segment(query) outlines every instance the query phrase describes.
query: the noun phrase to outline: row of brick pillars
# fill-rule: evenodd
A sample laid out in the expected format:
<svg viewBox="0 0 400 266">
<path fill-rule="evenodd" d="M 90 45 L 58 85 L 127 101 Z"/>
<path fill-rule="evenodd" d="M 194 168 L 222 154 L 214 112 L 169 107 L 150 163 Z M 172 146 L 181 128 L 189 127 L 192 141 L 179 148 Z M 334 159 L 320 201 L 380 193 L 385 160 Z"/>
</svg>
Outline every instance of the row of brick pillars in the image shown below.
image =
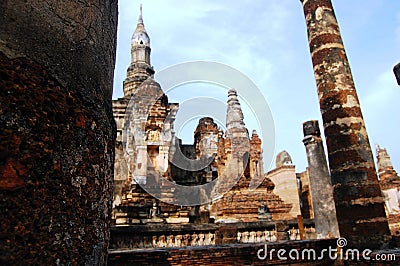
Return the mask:
<svg viewBox="0 0 400 266">
<path fill-rule="evenodd" d="M 313 65 L 326 139 L 330 169 L 340 235 L 348 240 L 349 247 L 354 246 L 360 248 L 384 248 L 390 239 L 390 233 L 384 207 L 384 203 L 378 181 L 370 145 L 351 72 L 343 44 L 338 24 L 334 12 L 331 0 L 301 0 L 306 21 L 310 51 Z"/>
</svg>

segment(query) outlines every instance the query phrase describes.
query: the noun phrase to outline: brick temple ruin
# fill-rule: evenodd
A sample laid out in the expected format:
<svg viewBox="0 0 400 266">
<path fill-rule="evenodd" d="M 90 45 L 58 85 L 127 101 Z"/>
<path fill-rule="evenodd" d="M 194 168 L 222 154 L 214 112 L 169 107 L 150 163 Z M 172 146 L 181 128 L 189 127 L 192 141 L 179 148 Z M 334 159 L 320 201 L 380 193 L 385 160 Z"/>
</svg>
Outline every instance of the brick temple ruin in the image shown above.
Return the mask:
<svg viewBox="0 0 400 266">
<path fill-rule="evenodd" d="M 141 13 L 132 41 L 131 61 L 124 84 L 124 97 L 112 102 L 111 94 L 116 45 L 117 1 L 29 1 L 16 0 L 0 2 L 0 164 L 0 197 L 2 222 L 0 228 L 0 264 L 5 265 L 106 265 L 175 265 L 190 264 L 205 265 L 283 265 L 276 254 L 266 261 L 257 257 L 268 242 L 268 249 L 314 249 L 318 254 L 324 249 L 337 247 L 337 237 L 346 237 L 351 247 L 381 249 L 395 245 L 400 233 L 400 179 L 385 148 L 377 147 L 377 168 L 374 161 L 346 54 L 330 0 L 302 0 L 323 121 L 327 150 L 327 161 L 318 123 L 314 120 L 303 123 L 304 142 L 309 167 L 303 172 L 297 173 L 289 153 L 282 151 L 276 156 L 276 167 L 267 173 L 263 171 L 262 143 L 256 131 L 247 130 L 236 90 L 227 91 L 226 131 L 221 130 L 211 117 L 201 118 L 194 132 L 194 144 L 184 144 L 174 138 L 174 120 L 179 108 L 179 103 L 169 103 L 168 98 L 153 77 L 155 72 L 150 63 L 150 39 L 145 29 Z M 190 186 L 215 182 L 219 184 L 197 197 L 212 200 L 204 204 L 185 206 L 171 204 L 176 192 L 171 184 Z M 191 172 L 172 165 L 178 149 L 189 159 L 210 162 L 206 167 Z M 249 190 L 249 178 L 262 178 L 263 182 L 257 189 Z M 214 198 L 212 192 L 233 184 L 232 188 L 220 197 Z M 313 262 L 295 259 L 286 263 L 297 265 L 317 265 Z M 143 189 L 144 184 L 156 184 L 153 196 Z M 324 258 L 318 264 L 331 265 L 341 263 Z M 124 139 L 124 129 L 128 129 L 136 139 Z M 399 66 L 393 70 L 399 79 Z"/>
<path fill-rule="evenodd" d="M 275 168 L 264 174 L 261 140 L 255 131 L 250 135 L 245 123 L 236 91 L 232 89 L 227 93 L 226 128 L 225 132 L 209 117 L 200 118 L 194 133 L 194 144 L 184 144 L 178 139 L 178 144 L 173 143 L 175 117 L 179 110 L 179 104 L 169 102 L 160 85 L 152 78 L 155 72 L 150 63 L 150 41 L 141 13 L 132 38 L 131 49 L 131 63 L 127 70 L 127 76 L 123 84 L 124 97 L 113 101 L 113 110 L 117 125 L 117 136 L 114 184 L 113 225 L 111 233 L 110 253 L 112 265 L 118 264 L 120 255 L 126 260 L 139 261 L 148 255 L 143 250 L 154 250 L 153 256 L 158 256 L 156 250 L 161 248 L 178 249 L 192 247 L 204 247 L 215 248 L 222 244 L 240 244 L 275 243 L 287 240 L 338 238 L 346 227 L 343 223 L 347 219 L 341 216 L 338 224 L 336 208 L 343 208 L 335 203 L 342 193 L 350 194 L 346 191 L 334 190 L 321 136 L 318 121 L 308 121 L 304 123 L 304 142 L 309 164 L 305 172 L 297 173 L 290 155 L 284 150 L 277 155 Z M 165 183 L 159 184 L 163 197 L 157 198 L 150 195 L 140 184 L 148 181 L 155 169 L 168 180 L 181 185 L 190 186 L 199 185 L 222 178 L 228 164 L 234 170 L 229 177 L 233 179 L 237 171 L 241 176 L 233 188 L 217 199 L 203 205 L 193 206 L 182 206 L 165 203 L 174 195 L 174 188 Z M 392 235 L 399 235 L 399 221 L 398 210 L 400 195 L 397 191 L 400 178 L 393 169 L 385 149 L 379 149 L 377 160 L 380 184 L 372 178 L 368 186 L 372 189 L 379 212 L 383 223 L 380 235 L 384 241 L 380 245 L 385 245 L 389 236 L 388 220 Z M 175 149 L 179 149 L 187 158 L 209 161 L 208 166 L 198 171 L 181 170 L 172 163 Z M 360 123 L 358 104 L 351 80 L 350 72 L 346 70 L 349 89 L 347 101 L 341 105 L 355 110 L 354 116 L 347 119 Z M 136 144 L 128 156 L 124 152 L 123 133 L 127 126 L 131 130 L 144 132 L 140 141 L 135 137 Z M 357 158 L 370 175 L 375 168 L 374 161 L 368 155 L 363 163 L 364 158 Z M 321 30 L 311 34 L 311 38 L 319 40 L 317 33 L 331 34 L 337 42 L 338 27 L 332 23 L 333 30 Z M 255 190 L 249 190 L 250 179 L 254 176 L 263 177 L 263 183 Z M 241 150 L 248 151 L 248 156 L 243 151 L 240 156 L 232 152 L 232 143 L 241 143 Z M 363 246 L 366 240 L 357 233 L 353 240 Z M 343 44 L 333 43 L 326 46 L 343 50 Z M 366 139 L 365 146 L 357 148 L 370 153 L 369 143 Z M 327 16 L 331 16 L 329 7 L 318 8 L 318 12 L 327 12 Z M 349 131 L 361 130 L 362 135 L 366 136 L 365 129 L 362 125 Z M 343 174 L 341 168 L 330 162 L 330 167 Z M 126 121 L 131 113 L 137 121 L 132 123 Z M 164 128 L 168 128 L 169 138 L 165 138 Z M 156 96 L 157 100 L 152 103 L 149 95 Z M 370 188 L 368 193 L 362 196 L 368 201 Z M 333 115 L 331 119 L 335 118 L 334 109 L 330 110 Z M 342 159 L 354 160 L 345 155 Z M 338 115 L 344 118 L 345 111 Z M 344 144 L 350 144 L 344 137 Z M 323 60 L 312 53 L 314 57 Z M 130 104 L 132 100 L 137 104 Z"/>
<path fill-rule="evenodd" d="M 400 236 L 400 208 L 399 204 L 400 196 L 400 177 L 394 169 L 389 155 L 386 149 L 379 147 L 379 145 L 376 145 L 377 162 L 377 166 L 378 174 L 380 178 L 380 184 L 385 203 L 385 207 L 386 214 L 388 218 L 389 226 L 392 235 Z"/>
<path fill-rule="evenodd" d="M 226 124 L 227 131 L 223 132 L 210 117 L 201 118 L 194 132 L 194 141 L 193 145 L 183 144 L 178 138 L 177 143 L 173 144 L 174 129 L 173 124 L 176 114 L 179 110 L 179 104 L 170 102 L 158 83 L 153 78 L 154 71 L 150 62 L 150 38 L 146 32 L 141 13 L 132 39 L 131 52 L 131 61 L 124 84 L 124 97 L 113 101 L 113 109 L 117 127 L 117 135 L 114 183 L 113 236 L 117 236 L 119 229 L 123 227 L 124 242 L 119 238 L 112 238 L 111 248 L 175 247 L 213 245 L 220 240 L 224 243 L 249 242 L 263 242 L 268 238 L 274 241 L 289 238 L 288 225 L 280 221 L 289 221 L 293 224 L 297 224 L 294 220 L 301 214 L 295 169 L 288 154 L 284 151 L 277 159 L 277 168 L 265 176 L 262 158 L 262 143 L 255 130 L 251 135 L 245 126 L 243 113 L 235 89 L 229 90 L 227 99 Z M 160 184 L 161 199 L 152 196 L 141 187 L 148 182 L 152 171 L 157 171 L 169 181 L 186 186 L 200 185 L 225 177 L 224 185 L 232 181 L 232 176 L 239 174 L 239 178 L 234 186 L 221 197 L 208 204 L 195 206 L 183 206 L 168 204 L 169 198 L 174 196 L 174 188 L 165 183 Z M 196 171 L 183 170 L 171 163 L 174 155 L 172 149 L 179 149 L 187 158 L 210 161 L 207 167 Z M 143 132 L 141 141 L 136 137 L 128 156 L 124 156 L 123 129 L 128 126 L 134 132 Z M 217 239 L 218 230 L 222 228 L 228 223 L 234 232 L 234 237 Z M 135 235 L 132 240 L 126 233 L 126 226 L 134 226 L 136 232 L 154 232 L 151 234 Z M 262 184 L 255 190 L 248 189 L 252 177 L 263 178 Z M 313 226 L 310 221 L 307 237 L 313 238 Z M 293 227 L 292 238 L 299 238 L 297 230 Z M 127 122 L 130 113 L 136 122 Z M 168 128 L 169 138 L 165 136 L 164 128 Z M 232 143 L 238 143 L 235 151 Z M 152 105 L 151 100 L 155 95 L 156 99 Z M 132 98 L 135 104 L 129 105 Z M 275 186 L 274 181 L 280 185 Z"/>
</svg>

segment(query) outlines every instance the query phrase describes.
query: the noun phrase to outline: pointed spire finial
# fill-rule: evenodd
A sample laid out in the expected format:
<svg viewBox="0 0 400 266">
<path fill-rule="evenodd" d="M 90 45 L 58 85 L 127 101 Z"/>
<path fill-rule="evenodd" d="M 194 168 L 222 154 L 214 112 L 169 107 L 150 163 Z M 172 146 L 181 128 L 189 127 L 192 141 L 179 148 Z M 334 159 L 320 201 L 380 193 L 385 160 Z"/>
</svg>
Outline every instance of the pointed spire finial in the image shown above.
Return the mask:
<svg viewBox="0 0 400 266">
<path fill-rule="evenodd" d="M 380 148 L 379 144 L 376 143 L 375 145 L 376 149 L 377 154 L 380 150 Z"/>
<path fill-rule="evenodd" d="M 138 21 L 139 23 L 143 24 L 142 11 L 142 4 L 140 4 L 140 13 Z"/>
<path fill-rule="evenodd" d="M 228 101 L 227 114 L 226 125 L 227 129 L 236 128 L 244 128 L 245 126 L 243 119 L 244 119 L 240 104 L 237 97 L 237 93 L 235 89 L 230 89 L 228 93 Z"/>
<path fill-rule="evenodd" d="M 140 4 L 140 12 L 137 25 L 133 35 L 132 38 L 132 44 L 135 45 L 143 45 L 150 46 L 150 39 L 147 33 L 143 22 L 142 11 L 142 4 Z"/>
<path fill-rule="evenodd" d="M 141 32 L 147 33 L 146 32 L 143 20 L 142 8 L 142 4 L 140 4 L 140 12 L 139 16 L 138 21 L 134 35 L 135 34 Z"/>
</svg>

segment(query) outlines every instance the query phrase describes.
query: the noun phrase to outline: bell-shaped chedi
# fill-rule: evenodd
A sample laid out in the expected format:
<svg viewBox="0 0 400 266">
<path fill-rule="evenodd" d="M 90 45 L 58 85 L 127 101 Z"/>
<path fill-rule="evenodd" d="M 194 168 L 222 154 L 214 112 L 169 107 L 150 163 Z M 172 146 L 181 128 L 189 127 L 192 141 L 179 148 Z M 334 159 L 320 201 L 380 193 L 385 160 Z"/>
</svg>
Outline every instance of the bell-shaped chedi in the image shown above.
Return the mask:
<svg viewBox="0 0 400 266">
<path fill-rule="evenodd" d="M 282 151 L 276 155 L 276 168 L 268 172 L 266 176 L 271 179 L 275 186 L 274 193 L 275 193 L 286 202 L 291 203 L 293 208 L 290 208 L 289 216 L 292 218 L 296 218 L 297 216 L 301 214 L 300 203 L 295 166 L 292 161 L 290 154 L 286 151 Z"/>
</svg>

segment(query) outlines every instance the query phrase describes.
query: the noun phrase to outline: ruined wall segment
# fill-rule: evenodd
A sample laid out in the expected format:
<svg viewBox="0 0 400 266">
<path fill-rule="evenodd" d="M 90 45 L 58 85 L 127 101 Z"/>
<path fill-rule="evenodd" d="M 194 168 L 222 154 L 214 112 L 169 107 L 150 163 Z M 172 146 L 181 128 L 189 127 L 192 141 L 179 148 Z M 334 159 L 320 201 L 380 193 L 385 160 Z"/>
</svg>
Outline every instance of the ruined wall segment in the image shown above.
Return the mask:
<svg viewBox="0 0 400 266">
<path fill-rule="evenodd" d="M 115 59 L 117 15 L 117 1 L 22 1 L 1 1 L 0 8 L 0 126 L 0 213 L 2 219 L 0 228 L 0 265 L 102 265 L 106 263 L 110 224 L 115 130 L 111 106 L 112 82 Z"/>
<path fill-rule="evenodd" d="M 205 159 L 214 158 L 210 164 L 210 165 L 206 167 L 201 175 L 197 175 L 197 182 L 202 184 L 213 180 L 218 177 L 218 165 L 221 159 L 217 157 L 218 151 L 218 144 L 222 137 L 222 131 L 217 125 L 212 118 L 208 117 L 204 117 L 199 120 L 199 123 L 194 132 L 194 145 L 196 153 L 196 159 Z"/>
<path fill-rule="evenodd" d="M 282 256 L 276 256 L 277 252 L 273 253 L 272 259 L 268 254 L 265 260 L 260 260 L 257 255 L 258 250 L 265 248 L 264 241 L 261 243 L 254 243 L 236 244 L 213 246 L 199 246 L 192 248 L 160 248 L 150 251 L 142 249 L 129 251 L 125 250 L 116 250 L 110 251 L 108 265 L 116 266 L 129 265 L 153 265 L 157 266 L 172 265 L 191 265 L 195 264 L 202 265 L 252 265 L 256 266 L 269 265 L 282 265 Z M 316 254 L 320 254 L 326 250 L 336 248 L 336 239 L 329 239 L 327 240 L 299 241 L 293 242 L 289 245 L 286 241 L 284 242 L 268 243 L 268 251 L 273 250 L 285 250 L 284 254 L 288 254 L 292 250 L 302 250 L 306 248 L 308 250 L 315 250 Z M 285 265 L 306 265 L 303 260 L 292 260 L 288 257 L 287 261 L 285 261 Z M 326 256 L 318 261 L 319 265 L 333 265 L 335 262 L 329 259 L 329 256 Z M 264 253 L 260 253 L 262 257 Z"/>
<path fill-rule="evenodd" d="M 391 159 L 386 149 L 382 148 L 378 145 L 376 145 L 377 163 L 378 173 L 380 180 L 380 185 L 382 189 L 383 190 L 384 190 L 400 186 L 400 178 L 397 173 L 392 164 Z"/>
<path fill-rule="evenodd" d="M 310 186 L 309 173 L 308 168 L 307 166 L 306 170 L 300 173 L 296 173 L 296 176 L 299 183 L 299 194 L 300 200 L 301 214 L 304 220 L 305 219 L 313 219 L 314 217 L 313 207 L 312 202 L 311 196 L 312 190 Z"/>
<path fill-rule="evenodd" d="M 328 150 L 328 154 L 339 228 L 341 236 L 346 237 L 350 246 L 377 248 L 384 246 L 388 239 L 389 231 L 388 224 L 385 214 L 383 201 L 376 174 L 371 150 L 349 64 L 342 41 L 338 24 L 334 13 L 332 4 L 330 0 L 301 0 L 303 6 L 306 22 L 310 49 L 314 70 Z"/>
<path fill-rule="evenodd" d="M 220 130 L 217 125 L 211 117 L 205 117 L 200 119 L 197 127 L 194 133 L 194 144 L 196 148 L 196 152 L 197 158 L 212 157 L 217 154 L 218 150 L 218 146 L 219 134 Z"/>
<path fill-rule="evenodd" d="M 400 177 L 395 170 L 391 161 L 391 159 L 386 149 L 376 145 L 377 163 L 378 172 L 380 185 L 384 199 L 385 203 L 386 214 L 388 218 L 389 226 L 392 235 L 400 236 Z"/>
<path fill-rule="evenodd" d="M 264 173 L 262 155 L 262 142 L 259 136 L 258 135 L 256 130 L 253 130 L 252 135 L 250 141 L 250 150 L 249 163 L 249 167 L 250 177 L 255 178 L 264 178 Z"/>
</svg>

